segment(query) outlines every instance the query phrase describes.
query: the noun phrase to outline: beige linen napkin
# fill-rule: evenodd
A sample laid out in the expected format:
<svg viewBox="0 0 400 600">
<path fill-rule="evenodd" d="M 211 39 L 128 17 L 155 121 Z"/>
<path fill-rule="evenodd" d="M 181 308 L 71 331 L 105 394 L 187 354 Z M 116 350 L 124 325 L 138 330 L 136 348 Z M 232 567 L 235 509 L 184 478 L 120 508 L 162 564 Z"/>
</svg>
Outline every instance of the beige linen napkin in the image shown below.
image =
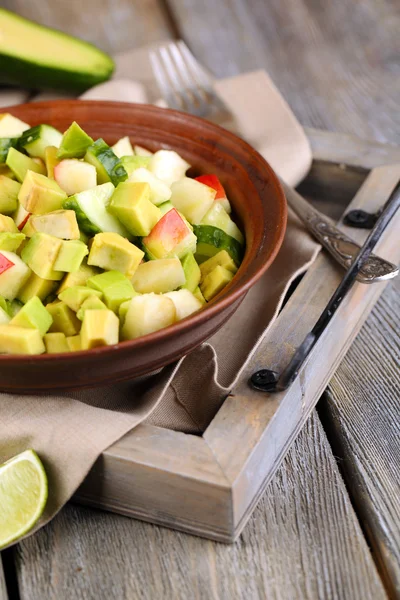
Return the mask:
<svg viewBox="0 0 400 600">
<path fill-rule="evenodd" d="M 154 375 L 130 382 L 82 392 L 73 392 L 38 397 L 0 394 L 0 463 L 27 448 L 34 448 L 43 460 L 49 479 L 49 501 L 39 527 L 52 518 L 74 493 L 100 454 L 109 446 L 146 418 L 153 424 L 186 432 L 201 433 L 207 426 L 272 322 L 292 281 L 310 265 L 319 249 L 296 218 L 290 212 L 287 232 L 282 248 L 273 265 L 247 296 L 231 320 L 205 344 L 184 359 Z M 218 90 L 233 111 L 240 125 L 243 137 L 248 137 L 264 154 L 282 177 L 294 186 L 307 172 L 311 159 L 311 153 L 303 131 L 288 107 L 264 72 L 255 72 L 217 82 Z M 103 84 L 85 94 L 105 98 L 155 100 L 156 92 L 146 64 L 147 53 L 142 50 L 120 56 L 117 72 L 124 80 Z"/>
</svg>

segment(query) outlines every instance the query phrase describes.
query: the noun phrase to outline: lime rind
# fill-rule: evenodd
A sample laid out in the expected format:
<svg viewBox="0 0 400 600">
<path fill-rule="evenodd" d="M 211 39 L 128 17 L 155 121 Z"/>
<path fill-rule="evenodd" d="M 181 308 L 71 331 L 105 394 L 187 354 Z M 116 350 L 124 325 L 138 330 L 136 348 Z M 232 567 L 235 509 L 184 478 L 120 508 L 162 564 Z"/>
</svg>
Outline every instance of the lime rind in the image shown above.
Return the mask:
<svg viewBox="0 0 400 600">
<path fill-rule="evenodd" d="M 30 531 L 38 521 L 43 513 L 48 498 L 48 485 L 46 473 L 42 463 L 35 451 L 30 449 L 12 458 L 0 466 L 0 550 L 6 546 L 16 541 Z"/>
</svg>

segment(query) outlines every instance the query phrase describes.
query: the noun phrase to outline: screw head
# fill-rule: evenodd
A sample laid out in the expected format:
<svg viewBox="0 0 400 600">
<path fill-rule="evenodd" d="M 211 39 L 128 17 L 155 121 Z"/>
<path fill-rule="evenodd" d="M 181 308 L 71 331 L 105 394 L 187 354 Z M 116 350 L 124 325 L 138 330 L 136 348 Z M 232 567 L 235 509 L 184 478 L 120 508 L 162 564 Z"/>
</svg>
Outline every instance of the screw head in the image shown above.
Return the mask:
<svg viewBox="0 0 400 600">
<path fill-rule="evenodd" d="M 277 372 L 267 369 L 262 369 L 254 373 L 253 373 L 250 379 L 250 385 L 255 389 L 268 392 L 274 389 L 279 378 L 279 374 Z"/>
</svg>

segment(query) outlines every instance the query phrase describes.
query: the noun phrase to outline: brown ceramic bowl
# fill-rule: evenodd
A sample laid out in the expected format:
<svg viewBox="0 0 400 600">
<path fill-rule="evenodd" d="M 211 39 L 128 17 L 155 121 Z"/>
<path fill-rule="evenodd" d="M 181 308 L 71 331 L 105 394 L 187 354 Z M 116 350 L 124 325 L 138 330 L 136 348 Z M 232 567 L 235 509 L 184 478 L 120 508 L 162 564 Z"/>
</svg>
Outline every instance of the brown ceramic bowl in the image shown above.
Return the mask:
<svg viewBox="0 0 400 600">
<path fill-rule="evenodd" d="M 246 235 L 246 252 L 241 267 L 232 282 L 203 310 L 170 327 L 132 341 L 126 341 L 112 347 L 105 347 L 75 353 L 33 356 L 0 356 L 0 387 L 1 391 L 42 393 L 50 390 L 91 387 L 127 379 L 149 373 L 178 359 L 194 349 L 220 328 L 233 314 L 249 289 L 269 267 L 276 256 L 284 237 L 287 213 L 285 197 L 277 177 L 267 162 L 249 145 L 231 133 L 204 120 L 178 112 L 145 105 L 99 101 L 71 101 L 67 100 L 21 105 L 1 110 L 9 112 L 33 126 L 42 123 L 48 123 L 63 131 L 75 120 L 94 138 L 102 137 L 111 145 L 126 134 L 137 144 L 156 150 L 163 148 L 177 150 L 193 167 L 192 174 L 212 172 L 218 175 L 226 189 L 238 220 Z"/>
</svg>

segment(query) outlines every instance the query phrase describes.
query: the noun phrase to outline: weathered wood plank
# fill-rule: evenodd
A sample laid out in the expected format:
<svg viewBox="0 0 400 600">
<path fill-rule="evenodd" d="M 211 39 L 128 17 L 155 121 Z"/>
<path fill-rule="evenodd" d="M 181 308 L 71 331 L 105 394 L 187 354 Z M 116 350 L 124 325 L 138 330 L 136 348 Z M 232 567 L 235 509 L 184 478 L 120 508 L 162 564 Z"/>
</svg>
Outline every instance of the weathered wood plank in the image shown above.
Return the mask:
<svg viewBox="0 0 400 600">
<path fill-rule="evenodd" d="M 396 46 L 400 21 L 395 2 L 380 3 L 375 0 L 366 0 L 360 5 L 355 6 L 353 0 L 342 0 L 338 2 L 308 2 L 302 0 L 209 0 L 168 0 L 178 27 L 193 51 L 219 78 L 257 68 L 265 68 L 293 109 L 302 124 L 323 129 L 352 133 L 366 139 L 397 143 L 400 135 L 400 124 L 398 118 L 398 99 L 400 95 L 400 80 L 394 68 L 396 62 L 394 50 Z M 377 21 L 383 25 L 377 28 Z"/>
<path fill-rule="evenodd" d="M 70 505 L 47 527 L 21 544 L 17 559 L 21 600 L 38 600 L 54 598 L 61 600 L 102 600 L 106 598 L 141 598 L 145 600 L 176 600 L 193 599 L 240 600 L 274 598 L 282 600 L 335 598 L 382 600 L 385 594 L 319 421 L 315 414 L 308 422 L 289 453 L 283 466 L 273 481 L 238 543 L 232 546 L 221 545 L 118 516 L 75 507 Z"/>
<path fill-rule="evenodd" d="M 171 28 L 162 3 L 157 0 L 142 0 L 134 2 L 130 0 L 87 0 L 83 3 L 79 2 L 53 2 L 42 0 L 3 0 L 2 6 L 40 23 L 79 37 L 95 44 L 106 51 L 113 53 L 130 49 L 158 41 L 171 36 Z"/>
<path fill-rule="evenodd" d="M 400 340 L 399 336 L 400 314 L 400 282 L 398 278 L 385 292 L 334 376 L 320 409 L 335 453 L 340 457 L 340 464 L 355 505 L 387 586 L 394 598 L 400 596 L 400 427 L 398 416 L 400 408 Z"/>
</svg>

